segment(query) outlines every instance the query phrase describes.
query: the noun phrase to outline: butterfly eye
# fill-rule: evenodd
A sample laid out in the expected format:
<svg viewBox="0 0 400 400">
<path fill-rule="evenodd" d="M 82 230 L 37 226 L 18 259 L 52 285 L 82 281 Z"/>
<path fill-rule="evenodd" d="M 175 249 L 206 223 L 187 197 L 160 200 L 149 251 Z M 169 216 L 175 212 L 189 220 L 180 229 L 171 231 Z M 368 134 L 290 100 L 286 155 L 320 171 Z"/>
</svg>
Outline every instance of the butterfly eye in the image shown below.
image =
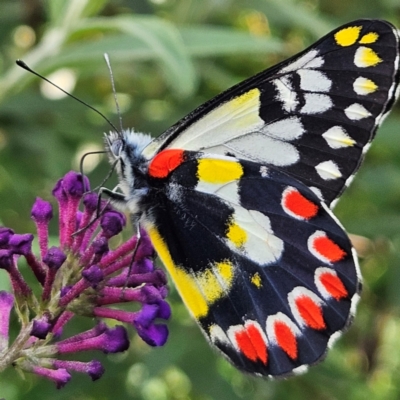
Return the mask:
<svg viewBox="0 0 400 400">
<path fill-rule="evenodd" d="M 120 157 L 123 147 L 123 141 L 120 139 L 116 139 L 118 140 L 114 140 L 111 144 L 111 150 L 114 156 L 118 158 Z"/>
</svg>

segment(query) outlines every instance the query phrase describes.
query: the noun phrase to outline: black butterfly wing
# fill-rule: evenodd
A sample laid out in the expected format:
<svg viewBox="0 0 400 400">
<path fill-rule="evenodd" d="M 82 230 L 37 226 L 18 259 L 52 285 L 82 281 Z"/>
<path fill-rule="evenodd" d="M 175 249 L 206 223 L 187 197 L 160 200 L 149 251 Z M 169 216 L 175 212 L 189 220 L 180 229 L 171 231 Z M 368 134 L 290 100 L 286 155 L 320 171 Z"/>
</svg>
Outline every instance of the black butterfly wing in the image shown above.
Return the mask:
<svg viewBox="0 0 400 400">
<path fill-rule="evenodd" d="M 348 185 L 358 168 L 377 128 L 393 105 L 398 93 L 399 75 L 399 33 L 390 23 L 378 20 L 358 20 L 345 25 L 328 34 L 303 52 L 235 86 L 201 106 L 180 121 L 151 143 L 143 153 L 149 159 L 164 149 L 173 148 L 233 155 L 239 158 L 273 166 L 291 175 L 311 188 L 329 205 L 336 199 Z"/>
<path fill-rule="evenodd" d="M 284 376 L 299 371 L 323 358 L 331 342 L 349 323 L 357 300 L 360 285 L 357 266 L 348 237 L 329 210 L 310 189 L 289 175 L 256 163 L 224 156 L 204 155 L 200 153 L 166 150 L 154 158 L 149 169 L 152 189 L 147 200 L 148 206 L 142 222 L 184 301 L 206 336 L 238 369 L 260 375 Z"/>
</svg>

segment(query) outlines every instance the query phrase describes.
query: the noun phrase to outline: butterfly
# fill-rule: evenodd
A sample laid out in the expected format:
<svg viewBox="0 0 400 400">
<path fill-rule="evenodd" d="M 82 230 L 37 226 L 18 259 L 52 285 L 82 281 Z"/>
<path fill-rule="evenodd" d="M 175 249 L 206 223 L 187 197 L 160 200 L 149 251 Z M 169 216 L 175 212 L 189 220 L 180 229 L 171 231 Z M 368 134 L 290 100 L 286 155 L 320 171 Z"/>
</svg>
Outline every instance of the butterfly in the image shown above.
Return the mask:
<svg viewBox="0 0 400 400">
<path fill-rule="evenodd" d="M 115 204 L 130 212 L 134 226 L 146 231 L 187 307 L 211 345 L 217 348 L 239 370 L 261 376 L 282 377 L 301 372 L 324 358 L 329 347 L 351 323 L 359 297 L 361 280 L 356 254 L 344 229 L 330 210 L 353 178 L 379 126 L 392 107 L 399 92 L 399 32 L 388 22 L 377 20 L 358 20 L 339 27 L 299 54 L 240 83 L 200 106 L 153 141 L 150 136 L 132 131 L 112 132 L 106 135 L 106 152 L 118 171 L 120 191 L 105 191 Z"/>
</svg>

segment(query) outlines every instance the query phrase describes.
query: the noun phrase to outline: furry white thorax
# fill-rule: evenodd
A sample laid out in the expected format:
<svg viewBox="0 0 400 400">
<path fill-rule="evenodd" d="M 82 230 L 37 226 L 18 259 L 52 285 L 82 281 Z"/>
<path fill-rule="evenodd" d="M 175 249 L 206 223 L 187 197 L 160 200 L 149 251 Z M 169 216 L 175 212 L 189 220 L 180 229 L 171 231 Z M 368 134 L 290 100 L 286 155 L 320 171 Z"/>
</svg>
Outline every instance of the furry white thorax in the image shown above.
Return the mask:
<svg viewBox="0 0 400 400">
<path fill-rule="evenodd" d="M 140 215 L 142 210 L 140 209 L 139 202 L 147 192 L 147 188 L 143 187 L 138 187 L 137 182 L 137 171 L 145 173 L 147 168 L 148 162 L 142 155 L 143 150 L 152 140 L 151 136 L 147 134 L 136 132 L 131 129 L 120 132 L 111 132 L 105 135 L 105 145 L 109 160 L 112 165 L 116 163 L 115 167 L 119 178 L 119 183 L 118 187 L 124 196 L 124 200 L 117 200 L 112 198 L 112 203 L 117 207 L 123 211 L 128 211 L 134 215 Z"/>
</svg>

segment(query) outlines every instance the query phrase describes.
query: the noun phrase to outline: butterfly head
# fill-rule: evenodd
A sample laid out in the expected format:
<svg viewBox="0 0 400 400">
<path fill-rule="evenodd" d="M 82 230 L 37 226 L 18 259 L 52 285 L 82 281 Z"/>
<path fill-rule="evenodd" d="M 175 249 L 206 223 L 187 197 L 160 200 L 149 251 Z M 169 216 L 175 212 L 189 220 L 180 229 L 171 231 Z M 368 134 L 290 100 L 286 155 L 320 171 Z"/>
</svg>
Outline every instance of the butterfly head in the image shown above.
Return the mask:
<svg viewBox="0 0 400 400">
<path fill-rule="evenodd" d="M 133 130 L 125 130 L 121 132 L 111 132 L 105 135 L 105 146 L 110 162 L 116 169 L 119 179 L 119 187 L 125 196 L 125 206 L 129 209 L 131 213 L 136 213 L 138 200 L 147 193 L 147 188 L 143 178 L 146 174 L 148 162 L 142 154 L 143 149 L 152 141 L 151 136 L 146 134 L 134 132 Z"/>
</svg>

